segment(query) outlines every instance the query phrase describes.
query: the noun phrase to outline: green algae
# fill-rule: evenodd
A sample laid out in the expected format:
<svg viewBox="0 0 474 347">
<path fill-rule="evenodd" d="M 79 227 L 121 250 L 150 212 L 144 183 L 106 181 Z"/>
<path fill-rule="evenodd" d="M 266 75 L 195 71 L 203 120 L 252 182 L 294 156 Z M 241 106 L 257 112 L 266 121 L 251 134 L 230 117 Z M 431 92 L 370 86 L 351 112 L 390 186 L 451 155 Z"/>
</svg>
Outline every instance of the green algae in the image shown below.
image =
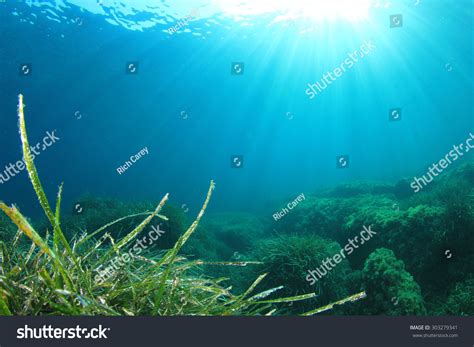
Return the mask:
<svg viewBox="0 0 474 347">
<path fill-rule="evenodd" d="M 368 258 L 364 266 L 363 272 L 365 289 L 367 293 L 367 305 L 364 309 L 370 314 L 403 315 L 422 315 L 426 314 L 425 306 L 420 287 L 409 273 L 405 270 L 405 266 L 403 262 L 395 257 L 392 250 L 381 248 L 374 251 Z"/>
</svg>

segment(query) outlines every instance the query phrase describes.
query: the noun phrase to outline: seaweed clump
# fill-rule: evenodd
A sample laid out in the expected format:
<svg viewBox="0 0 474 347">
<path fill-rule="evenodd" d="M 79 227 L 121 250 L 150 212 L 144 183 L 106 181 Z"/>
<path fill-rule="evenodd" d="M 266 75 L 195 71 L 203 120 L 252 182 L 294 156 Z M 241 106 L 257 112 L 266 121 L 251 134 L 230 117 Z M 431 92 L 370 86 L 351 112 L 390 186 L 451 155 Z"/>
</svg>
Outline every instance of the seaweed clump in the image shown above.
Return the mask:
<svg viewBox="0 0 474 347">
<path fill-rule="evenodd" d="M 282 298 L 269 299 L 269 296 L 281 288 L 271 288 L 256 294 L 255 289 L 265 279 L 266 274 L 260 275 L 243 294 L 236 295 L 222 284 L 223 278 L 214 279 L 199 275 L 199 268 L 207 263 L 200 260 L 188 260 L 178 254 L 197 228 L 208 206 L 215 184 L 211 181 L 207 196 L 197 217 L 171 248 L 147 257 L 127 252 L 143 229 L 156 217 L 168 222 L 168 217 L 161 214 L 168 199 L 167 193 L 153 211 L 143 213 L 141 222 L 124 236 L 117 240 L 104 230 L 137 215 L 126 216 L 113 221 L 88 234 L 68 240 L 61 224 L 61 202 L 63 186 L 59 187 L 55 209 L 53 210 L 43 190 L 29 147 L 23 109 L 23 96 L 20 94 L 18 108 L 20 132 L 24 159 L 30 180 L 51 227 L 52 233 L 42 237 L 15 206 L 10 207 L 0 201 L 0 208 L 19 230 L 14 239 L 9 245 L 0 241 L 0 315 L 29 315 L 52 314 L 79 315 L 271 315 L 277 312 L 278 304 L 296 302 L 313 298 L 314 293 Z M 120 263 L 105 279 L 97 272 L 97 268 L 108 263 Z M 19 239 L 25 236 L 32 242 L 28 251 L 18 246 Z M 363 292 L 348 299 L 355 300 L 365 297 Z M 219 264 L 245 266 L 247 262 Z"/>
<path fill-rule="evenodd" d="M 403 315 L 421 315 L 426 314 L 426 310 L 420 288 L 411 275 L 405 269 L 403 261 L 397 259 L 392 250 L 381 248 L 376 250 L 368 257 L 363 270 L 364 281 L 368 297 L 366 309 L 368 314 Z"/>
<path fill-rule="evenodd" d="M 289 296 L 302 294 L 310 290 L 316 293 L 316 298 L 288 307 L 293 312 L 302 309 L 308 309 L 313 304 L 323 305 L 347 295 L 346 280 L 350 268 L 347 260 L 343 260 L 334 268 L 327 272 L 325 276 L 312 283 L 307 280 L 309 271 L 322 267 L 323 262 L 339 252 L 341 248 L 337 242 L 322 238 L 316 235 L 309 236 L 291 235 L 283 235 L 260 241 L 256 245 L 251 257 L 259 260 L 263 264 L 256 267 L 256 271 L 262 271 L 269 274 L 262 285 L 272 288 L 284 283 L 283 294 Z"/>
</svg>

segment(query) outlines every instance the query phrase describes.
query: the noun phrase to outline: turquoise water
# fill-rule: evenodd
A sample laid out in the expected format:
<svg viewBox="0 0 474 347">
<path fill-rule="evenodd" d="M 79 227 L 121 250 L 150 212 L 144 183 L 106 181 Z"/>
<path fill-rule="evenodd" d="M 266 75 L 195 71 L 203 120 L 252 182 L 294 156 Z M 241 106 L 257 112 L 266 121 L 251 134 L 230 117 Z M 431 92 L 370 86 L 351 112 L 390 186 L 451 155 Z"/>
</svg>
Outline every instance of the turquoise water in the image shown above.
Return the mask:
<svg viewBox="0 0 474 347">
<path fill-rule="evenodd" d="M 47 193 L 53 197 L 60 182 L 65 181 L 65 206 L 74 206 L 75 200 L 87 193 L 129 200 L 157 199 L 169 191 L 172 203 L 196 211 L 212 178 L 217 185 L 212 204 L 212 211 L 262 211 L 269 216 L 280 208 L 279 202 L 341 183 L 360 181 L 396 182 L 425 174 L 429 166 L 446 156 L 455 144 L 464 142 L 474 128 L 472 104 L 473 92 L 473 62 L 472 1 L 295 1 L 247 1 L 13 1 L 0 1 L 0 135 L 0 173 L 3 172 L 0 195 L 4 201 L 17 203 L 29 215 L 40 213 L 25 171 L 6 175 L 7 166 L 22 159 L 17 126 L 17 94 L 24 93 L 30 142 L 39 143 L 49 133 L 60 139 L 41 150 L 36 162 Z M 321 83 L 326 73 L 326 87 L 311 99 L 308 84 Z M 349 163 L 341 169 L 339 159 Z"/>
</svg>

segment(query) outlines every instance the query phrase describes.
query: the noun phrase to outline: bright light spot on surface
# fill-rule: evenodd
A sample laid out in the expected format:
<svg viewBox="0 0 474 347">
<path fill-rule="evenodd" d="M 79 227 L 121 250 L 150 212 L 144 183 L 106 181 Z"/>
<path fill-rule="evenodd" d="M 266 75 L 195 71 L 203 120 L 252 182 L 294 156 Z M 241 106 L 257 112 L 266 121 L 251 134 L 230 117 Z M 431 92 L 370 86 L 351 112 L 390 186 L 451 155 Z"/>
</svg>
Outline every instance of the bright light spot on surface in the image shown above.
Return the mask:
<svg viewBox="0 0 474 347">
<path fill-rule="evenodd" d="M 276 13 L 293 18 L 303 18 L 320 21 L 329 20 L 344 20 L 354 22 L 361 21 L 368 18 L 371 5 L 374 0 L 213 0 L 214 5 L 220 7 L 225 14 L 237 17 L 242 16 L 267 14 Z"/>
</svg>

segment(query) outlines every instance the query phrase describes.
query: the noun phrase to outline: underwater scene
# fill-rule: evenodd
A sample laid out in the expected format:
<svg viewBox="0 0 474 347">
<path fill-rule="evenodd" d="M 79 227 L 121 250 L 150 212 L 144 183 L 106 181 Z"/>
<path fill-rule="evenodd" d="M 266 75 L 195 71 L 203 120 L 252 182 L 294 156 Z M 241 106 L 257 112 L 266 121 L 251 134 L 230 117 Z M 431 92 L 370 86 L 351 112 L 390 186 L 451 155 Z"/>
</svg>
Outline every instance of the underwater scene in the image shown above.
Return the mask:
<svg viewBox="0 0 474 347">
<path fill-rule="evenodd" d="M 467 0 L 71 0 L 0 0 L 0 315 L 212 316 L 365 315 L 410 316 L 474 316 L 474 216 L 473 1 Z"/>
</svg>

